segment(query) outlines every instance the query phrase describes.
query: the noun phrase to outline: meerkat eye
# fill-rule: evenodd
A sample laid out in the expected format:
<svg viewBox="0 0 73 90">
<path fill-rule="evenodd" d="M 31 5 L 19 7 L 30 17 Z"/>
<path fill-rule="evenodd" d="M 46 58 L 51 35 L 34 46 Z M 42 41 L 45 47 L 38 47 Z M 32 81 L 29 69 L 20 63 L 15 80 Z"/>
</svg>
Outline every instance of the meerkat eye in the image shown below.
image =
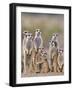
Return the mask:
<svg viewBox="0 0 73 90">
<path fill-rule="evenodd" d="M 29 34 L 28 36 L 30 36 Z"/>
</svg>

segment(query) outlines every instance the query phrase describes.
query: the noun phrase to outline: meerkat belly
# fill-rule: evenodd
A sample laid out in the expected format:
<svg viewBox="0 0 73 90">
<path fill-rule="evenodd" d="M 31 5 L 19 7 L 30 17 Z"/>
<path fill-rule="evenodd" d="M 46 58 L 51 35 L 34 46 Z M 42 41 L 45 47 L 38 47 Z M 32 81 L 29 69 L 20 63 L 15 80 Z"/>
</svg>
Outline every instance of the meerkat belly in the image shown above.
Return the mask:
<svg viewBox="0 0 73 90">
<path fill-rule="evenodd" d="M 52 59 L 55 55 L 56 57 L 58 53 L 56 48 L 53 48 L 52 53 L 51 51 L 52 55 Z"/>
<path fill-rule="evenodd" d="M 64 63 L 63 56 L 60 56 L 58 60 L 58 63 L 60 67 L 61 68 Z"/>
<path fill-rule="evenodd" d="M 32 46 L 32 42 L 30 41 L 28 41 L 26 47 L 29 51 L 30 50 Z"/>
<path fill-rule="evenodd" d="M 35 43 L 37 48 L 39 48 L 39 47 L 41 43 L 41 39 L 39 38 L 35 38 Z"/>
</svg>

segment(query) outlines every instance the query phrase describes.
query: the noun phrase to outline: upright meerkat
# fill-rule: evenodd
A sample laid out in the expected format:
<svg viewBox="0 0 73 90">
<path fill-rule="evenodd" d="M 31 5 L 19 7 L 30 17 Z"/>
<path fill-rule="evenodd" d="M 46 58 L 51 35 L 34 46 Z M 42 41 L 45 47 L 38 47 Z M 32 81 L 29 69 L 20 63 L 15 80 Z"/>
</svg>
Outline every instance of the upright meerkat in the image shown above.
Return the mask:
<svg viewBox="0 0 73 90">
<path fill-rule="evenodd" d="M 33 42 L 32 33 L 29 33 L 28 31 L 27 35 L 26 40 L 24 44 L 24 72 L 26 73 L 28 71 L 31 60 L 32 59 L 30 59 L 33 47 Z"/>
<path fill-rule="evenodd" d="M 63 72 L 64 66 L 64 59 L 63 50 L 59 50 L 58 53 L 58 58 L 57 59 L 58 65 L 57 70 L 58 68 L 58 72 Z"/>
<path fill-rule="evenodd" d="M 37 52 L 39 48 L 43 48 L 43 40 L 41 34 L 40 29 L 36 29 L 34 40 L 34 47 L 36 51 Z"/>
<path fill-rule="evenodd" d="M 58 43 L 54 42 L 52 44 L 52 51 L 51 52 L 52 56 L 51 54 L 52 59 L 52 63 L 53 71 L 56 72 L 57 72 L 57 64 L 58 52 L 57 44 Z"/>
<path fill-rule="evenodd" d="M 57 43 L 53 41 L 51 42 L 50 43 L 48 55 L 49 55 L 49 59 L 48 62 L 49 60 L 49 65 L 50 71 L 58 72 L 57 71 L 57 60 L 58 52 Z"/>
<path fill-rule="evenodd" d="M 25 63 L 26 65 L 25 60 L 25 48 L 26 40 L 28 33 L 28 31 L 24 31 L 22 34 L 22 47 L 21 45 L 22 49 L 21 47 L 22 53 L 22 61 L 21 59 L 22 70 L 20 71 L 24 72 L 25 71 L 26 73 L 26 68 Z"/>
<path fill-rule="evenodd" d="M 55 72 L 56 71 L 55 66 L 56 62 L 55 64 L 56 60 L 58 51 L 57 51 L 59 47 L 58 36 L 57 32 L 56 34 L 55 32 L 52 36 L 50 41 L 49 44 L 48 57 L 48 59 L 50 71 L 53 71 L 53 67 L 54 67 L 55 71 L 54 69 Z M 54 58 L 54 62 L 53 60 Z"/>
<path fill-rule="evenodd" d="M 30 55 L 32 51 L 33 47 L 33 40 L 32 33 L 28 33 L 26 40 L 25 46 L 25 50 L 26 54 L 29 54 Z"/>
</svg>

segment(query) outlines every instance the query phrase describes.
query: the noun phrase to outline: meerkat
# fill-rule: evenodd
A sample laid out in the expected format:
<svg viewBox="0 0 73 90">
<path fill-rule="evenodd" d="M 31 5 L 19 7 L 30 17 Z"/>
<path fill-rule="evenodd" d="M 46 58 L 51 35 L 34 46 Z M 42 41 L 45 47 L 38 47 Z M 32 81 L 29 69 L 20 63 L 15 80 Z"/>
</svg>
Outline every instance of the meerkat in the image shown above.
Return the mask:
<svg viewBox="0 0 73 90">
<path fill-rule="evenodd" d="M 26 73 L 28 71 L 29 67 L 31 61 L 30 60 L 33 47 L 33 40 L 32 33 L 29 33 L 29 31 L 26 38 L 26 42 L 23 44 L 25 44 L 24 47 L 24 51 L 23 49 L 24 53 L 24 62 L 23 60 L 24 64 L 24 73 Z"/>
<path fill-rule="evenodd" d="M 25 58 L 25 48 L 26 40 L 28 33 L 28 31 L 24 31 L 22 34 L 22 47 L 21 45 L 22 49 L 21 47 L 22 53 L 22 58 L 21 63 L 22 69 L 21 67 L 21 72 L 24 73 L 26 72 L 26 67 L 25 63 L 26 65 Z"/>
<path fill-rule="evenodd" d="M 34 47 L 36 51 L 37 52 L 39 48 L 43 48 L 43 40 L 41 34 L 40 29 L 36 29 L 34 40 Z"/>
<path fill-rule="evenodd" d="M 25 51 L 25 46 L 28 33 L 28 31 L 24 31 L 22 37 L 23 35 L 22 41 L 22 43 L 23 55 Z"/>
<path fill-rule="evenodd" d="M 58 52 L 57 43 L 53 41 L 51 43 L 50 41 L 49 52 L 49 67 L 51 72 L 57 72 L 57 60 Z"/>
<path fill-rule="evenodd" d="M 26 40 L 25 48 L 26 54 L 29 54 L 30 55 L 32 51 L 33 47 L 33 38 L 31 33 L 28 33 Z"/>
<path fill-rule="evenodd" d="M 54 42 L 52 44 L 53 47 L 52 50 L 51 54 L 52 52 L 52 59 L 53 71 L 56 72 L 57 72 L 57 63 L 58 51 L 57 44 L 58 43 Z"/>
<path fill-rule="evenodd" d="M 58 71 L 59 72 L 63 72 L 64 66 L 64 59 L 63 50 L 59 50 L 58 53 L 58 59 L 57 57 L 58 65 L 58 69 L 57 67 Z"/>
<path fill-rule="evenodd" d="M 40 66 L 41 62 L 41 56 L 40 58 L 41 54 L 41 48 L 39 48 L 38 51 L 38 53 L 36 53 L 35 60 L 35 71 L 36 73 L 40 73 L 40 68 L 41 64 Z"/>
<path fill-rule="evenodd" d="M 56 42 L 58 50 L 59 48 L 59 39 L 58 35 L 59 37 L 58 33 L 54 33 L 51 38 L 51 42 L 50 40 L 51 44 L 52 42 Z"/>
<path fill-rule="evenodd" d="M 47 57 L 47 53 L 44 49 L 41 53 L 41 62 L 40 60 L 41 68 L 41 73 L 48 73 L 49 71 L 49 66 Z"/>
</svg>

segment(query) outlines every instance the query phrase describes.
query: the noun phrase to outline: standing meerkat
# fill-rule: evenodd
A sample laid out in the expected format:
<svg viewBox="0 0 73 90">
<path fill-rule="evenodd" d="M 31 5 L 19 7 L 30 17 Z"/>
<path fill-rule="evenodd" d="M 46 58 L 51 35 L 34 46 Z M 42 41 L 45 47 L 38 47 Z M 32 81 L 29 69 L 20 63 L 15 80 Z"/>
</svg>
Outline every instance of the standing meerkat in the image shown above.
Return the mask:
<svg viewBox="0 0 73 90">
<path fill-rule="evenodd" d="M 30 59 L 33 47 L 33 42 L 32 33 L 27 32 L 29 33 L 27 33 L 26 42 L 23 44 L 25 44 L 24 47 L 24 72 L 26 73 L 28 71 L 31 60 L 32 59 Z"/>
<path fill-rule="evenodd" d="M 23 53 L 24 54 L 26 41 L 28 33 L 28 31 L 24 31 L 22 37 L 23 35 L 22 41 Z"/>
<path fill-rule="evenodd" d="M 21 71 L 24 72 L 25 71 L 26 72 L 25 59 L 25 48 L 26 40 L 28 33 L 28 31 L 24 31 L 22 34 L 22 47 L 21 45 L 22 49 L 21 47 L 22 53 L 22 58 L 21 63 L 22 67 Z"/>
<path fill-rule="evenodd" d="M 40 29 L 36 29 L 34 40 L 34 47 L 36 51 L 37 52 L 39 48 L 43 48 L 43 40 L 41 34 Z"/>
<path fill-rule="evenodd" d="M 64 66 L 64 59 L 63 50 L 59 50 L 58 53 L 58 58 L 57 59 L 58 65 L 57 70 L 58 68 L 58 72 L 63 72 Z"/>
<path fill-rule="evenodd" d="M 52 56 L 52 63 L 53 71 L 56 72 L 57 72 L 57 63 L 58 51 L 57 44 L 58 43 L 54 42 L 52 44 L 53 47 L 52 48 L 51 54 L 52 52 L 51 58 Z"/>
<path fill-rule="evenodd" d="M 58 52 L 57 43 L 53 41 L 54 42 L 50 42 L 49 50 L 48 55 L 49 55 L 49 59 L 48 62 L 49 60 L 49 65 L 50 71 L 58 72 L 57 71 L 57 60 Z"/>
<path fill-rule="evenodd" d="M 29 55 L 32 53 L 33 45 L 33 40 L 32 33 L 28 33 L 26 40 L 25 49 L 26 54 L 30 54 Z"/>
<path fill-rule="evenodd" d="M 59 47 L 58 34 L 57 33 L 54 33 L 52 36 L 50 41 L 49 41 L 49 50 L 48 50 L 48 63 L 49 63 L 49 68 L 50 68 L 50 71 L 53 71 L 53 66 L 55 70 L 54 71 L 56 71 L 55 67 L 54 67 L 56 63 L 55 63 L 56 62 L 57 54 L 59 52 L 57 51 Z M 53 61 L 53 59 L 55 60 Z M 54 62 L 54 63 L 53 63 Z"/>
</svg>

